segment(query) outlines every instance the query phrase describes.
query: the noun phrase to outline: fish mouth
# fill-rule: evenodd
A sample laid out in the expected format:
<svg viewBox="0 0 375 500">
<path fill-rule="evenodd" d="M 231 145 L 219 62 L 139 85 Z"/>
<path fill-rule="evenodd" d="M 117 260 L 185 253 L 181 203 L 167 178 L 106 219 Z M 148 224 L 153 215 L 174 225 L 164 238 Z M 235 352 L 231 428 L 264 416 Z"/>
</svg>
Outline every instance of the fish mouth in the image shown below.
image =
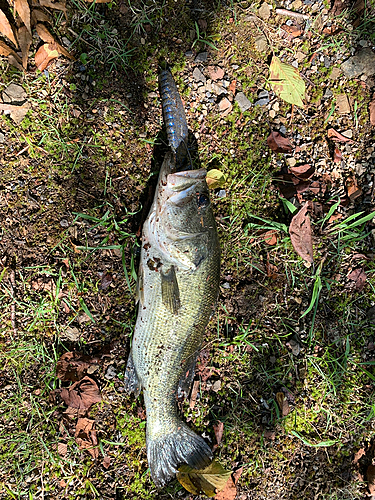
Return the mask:
<svg viewBox="0 0 375 500">
<path fill-rule="evenodd" d="M 207 173 L 206 169 L 200 169 L 196 170 L 190 170 L 179 172 L 172 173 L 167 176 L 167 189 L 170 189 L 171 191 L 178 192 L 183 191 L 192 186 L 195 185 L 201 181 L 205 181 Z"/>
</svg>

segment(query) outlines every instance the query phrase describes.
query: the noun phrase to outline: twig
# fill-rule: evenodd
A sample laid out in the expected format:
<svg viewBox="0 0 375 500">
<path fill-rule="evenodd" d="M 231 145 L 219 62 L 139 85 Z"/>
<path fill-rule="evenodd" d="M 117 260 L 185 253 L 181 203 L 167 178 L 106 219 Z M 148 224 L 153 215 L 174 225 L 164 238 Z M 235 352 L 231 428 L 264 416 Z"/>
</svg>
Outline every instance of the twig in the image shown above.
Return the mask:
<svg viewBox="0 0 375 500">
<path fill-rule="evenodd" d="M 309 20 L 310 18 L 310 16 L 308 15 L 292 11 L 285 9 L 276 9 L 275 12 L 280 15 L 292 17 L 299 19 Z"/>
<path fill-rule="evenodd" d="M 12 301 L 11 306 L 11 322 L 14 334 L 17 334 L 16 317 L 15 296 L 15 288 L 16 284 L 15 281 L 15 271 L 11 268 L 10 275 L 10 284 Z"/>
</svg>

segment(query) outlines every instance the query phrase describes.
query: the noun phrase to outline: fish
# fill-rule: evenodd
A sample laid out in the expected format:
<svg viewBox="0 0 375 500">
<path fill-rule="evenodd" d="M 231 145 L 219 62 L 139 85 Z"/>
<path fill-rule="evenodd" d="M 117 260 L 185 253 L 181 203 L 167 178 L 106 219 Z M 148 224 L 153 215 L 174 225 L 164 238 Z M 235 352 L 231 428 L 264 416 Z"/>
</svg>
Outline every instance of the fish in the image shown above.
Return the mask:
<svg viewBox="0 0 375 500">
<path fill-rule="evenodd" d="M 172 148 L 165 156 L 160 172 L 152 206 L 143 226 L 140 262 L 137 285 L 138 313 L 124 379 L 127 392 L 138 396 L 142 390 L 146 409 L 146 448 L 151 477 L 159 489 L 172 479 L 183 463 L 197 469 L 206 467 L 212 461 L 212 450 L 203 438 L 190 429 L 178 414 L 177 401 L 179 391 L 189 392 L 193 378 L 197 356 L 202 345 L 205 329 L 216 305 L 219 288 L 220 264 L 220 244 L 206 180 L 206 169 L 177 171 L 175 152 Z"/>
</svg>

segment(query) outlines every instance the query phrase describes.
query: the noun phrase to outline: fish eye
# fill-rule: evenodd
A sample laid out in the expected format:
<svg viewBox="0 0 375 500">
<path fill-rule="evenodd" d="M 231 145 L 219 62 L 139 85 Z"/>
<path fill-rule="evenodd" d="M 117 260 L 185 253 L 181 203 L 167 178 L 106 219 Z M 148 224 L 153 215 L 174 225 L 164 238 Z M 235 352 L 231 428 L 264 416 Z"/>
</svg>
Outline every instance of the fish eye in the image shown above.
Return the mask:
<svg viewBox="0 0 375 500">
<path fill-rule="evenodd" d="M 208 206 L 209 206 L 210 202 L 209 196 L 206 194 L 201 194 L 197 193 L 197 200 L 198 208 L 204 208 Z"/>
</svg>

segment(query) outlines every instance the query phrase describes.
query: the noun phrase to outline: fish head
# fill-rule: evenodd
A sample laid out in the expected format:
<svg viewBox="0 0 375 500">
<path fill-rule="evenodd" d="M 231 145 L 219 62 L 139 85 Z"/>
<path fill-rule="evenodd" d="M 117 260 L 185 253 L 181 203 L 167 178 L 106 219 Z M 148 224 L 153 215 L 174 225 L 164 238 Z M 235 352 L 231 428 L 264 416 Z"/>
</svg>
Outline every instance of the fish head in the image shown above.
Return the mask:
<svg viewBox="0 0 375 500">
<path fill-rule="evenodd" d="M 210 235 L 216 235 L 216 228 L 206 178 L 206 169 L 169 173 L 160 179 L 156 203 L 154 235 L 160 249 L 172 261 L 177 262 L 183 269 L 195 269 L 199 264 L 209 253 L 212 239 Z"/>
</svg>

